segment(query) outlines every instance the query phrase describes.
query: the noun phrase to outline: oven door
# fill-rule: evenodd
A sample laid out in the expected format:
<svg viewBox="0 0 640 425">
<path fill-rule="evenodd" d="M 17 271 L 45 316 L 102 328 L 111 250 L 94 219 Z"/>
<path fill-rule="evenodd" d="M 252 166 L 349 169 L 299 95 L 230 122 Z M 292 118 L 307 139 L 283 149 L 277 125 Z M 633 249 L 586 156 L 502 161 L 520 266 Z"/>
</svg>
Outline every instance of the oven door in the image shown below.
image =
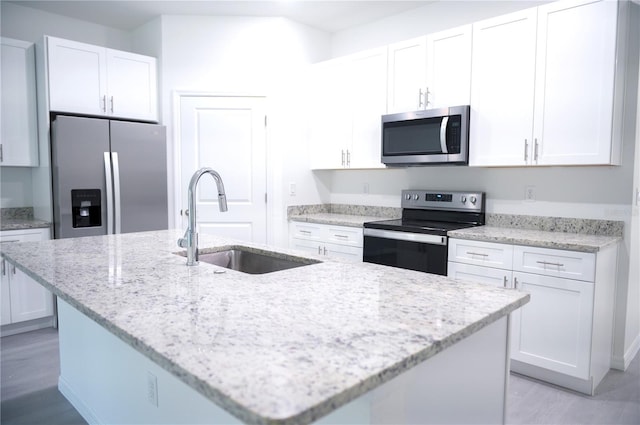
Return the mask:
<svg viewBox="0 0 640 425">
<path fill-rule="evenodd" d="M 447 237 L 435 235 L 365 228 L 364 233 L 363 261 L 367 262 L 442 275 L 447 275 Z"/>
</svg>

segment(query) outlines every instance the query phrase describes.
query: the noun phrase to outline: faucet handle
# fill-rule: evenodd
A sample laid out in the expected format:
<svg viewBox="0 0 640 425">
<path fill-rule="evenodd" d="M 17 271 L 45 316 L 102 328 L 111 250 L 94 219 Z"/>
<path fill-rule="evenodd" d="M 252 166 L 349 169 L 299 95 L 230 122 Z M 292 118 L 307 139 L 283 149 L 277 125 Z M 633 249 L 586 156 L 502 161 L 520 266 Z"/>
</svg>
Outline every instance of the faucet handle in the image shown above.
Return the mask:
<svg viewBox="0 0 640 425">
<path fill-rule="evenodd" d="M 182 248 L 187 248 L 188 244 L 188 242 L 186 238 L 179 238 L 177 242 L 178 246 Z"/>
</svg>

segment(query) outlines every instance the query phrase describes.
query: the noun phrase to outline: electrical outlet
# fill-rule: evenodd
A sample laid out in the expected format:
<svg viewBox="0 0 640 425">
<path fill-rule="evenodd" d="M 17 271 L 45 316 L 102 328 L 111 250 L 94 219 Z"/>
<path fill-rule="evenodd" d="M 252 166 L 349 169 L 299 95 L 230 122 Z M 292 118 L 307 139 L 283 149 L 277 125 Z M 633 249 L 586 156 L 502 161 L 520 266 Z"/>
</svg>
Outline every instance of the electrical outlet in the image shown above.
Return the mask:
<svg viewBox="0 0 640 425">
<path fill-rule="evenodd" d="M 526 186 L 525 189 L 525 201 L 528 201 L 532 202 L 536 200 L 535 186 Z"/>
<path fill-rule="evenodd" d="M 292 182 L 290 183 L 289 184 L 289 196 L 296 196 L 296 183 Z"/>
<path fill-rule="evenodd" d="M 157 377 L 149 371 L 147 374 L 147 398 L 149 403 L 157 407 L 158 405 L 158 396 Z"/>
<path fill-rule="evenodd" d="M 363 183 L 363 192 L 364 194 L 368 194 L 369 192 L 369 183 Z"/>
</svg>

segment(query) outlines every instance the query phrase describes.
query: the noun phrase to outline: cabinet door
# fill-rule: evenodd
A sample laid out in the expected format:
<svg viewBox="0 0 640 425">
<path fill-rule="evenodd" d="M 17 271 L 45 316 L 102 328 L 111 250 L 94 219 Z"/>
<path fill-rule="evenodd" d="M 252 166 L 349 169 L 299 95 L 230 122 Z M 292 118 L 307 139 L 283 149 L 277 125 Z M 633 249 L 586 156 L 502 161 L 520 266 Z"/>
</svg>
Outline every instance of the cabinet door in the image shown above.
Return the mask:
<svg viewBox="0 0 640 425">
<path fill-rule="evenodd" d="M 387 113 L 395 113 L 413 111 L 425 108 L 425 93 L 427 84 L 426 77 L 427 54 L 426 45 L 426 37 L 416 38 L 388 45 L 388 76 Z"/>
<path fill-rule="evenodd" d="M 34 44 L 2 37 L 1 42 L 1 57 L 0 61 L 1 69 L 0 73 L 1 79 L 1 114 L 0 165 L 7 166 L 31 166 L 35 167 L 39 165 L 38 148 L 37 114 L 35 57 Z"/>
<path fill-rule="evenodd" d="M 109 114 L 118 117 L 134 118 L 144 120 L 157 121 L 157 107 L 156 58 L 110 49 L 106 49 L 108 80 L 107 86 L 108 92 L 107 106 Z"/>
<path fill-rule="evenodd" d="M 427 108 L 435 108 L 470 104 L 472 27 L 467 25 L 427 36 Z"/>
<path fill-rule="evenodd" d="M 512 287 L 512 271 L 499 269 L 452 262 L 448 262 L 448 277 L 458 280 L 470 282 L 488 284 L 494 286 L 507 288 Z"/>
<path fill-rule="evenodd" d="M 473 24 L 473 38 L 471 96 L 471 116 L 469 158 L 469 165 L 482 166 L 523 165 L 530 162 L 530 150 L 533 126 L 534 85 L 536 32 L 536 9 L 529 9 Z"/>
<path fill-rule="evenodd" d="M 10 267 L 11 271 L 10 277 L 11 285 L 11 319 L 12 323 L 20 322 L 50 316 L 53 314 L 53 300 L 50 292 L 23 272 L 11 265 Z"/>
<path fill-rule="evenodd" d="M 617 2 L 609 1 L 578 0 L 551 3 L 538 8 L 538 46 L 536 78 L 536 97 L 534 143 L 538 142 L 537 163 L 542 165 L 605 164 L 611 163 L 612 130 L 617 21 Z"/>
<path fill-rule="evenodd" d="M 347 146 L 351 145 L 351 114 L 346 93 L 346 78 L 347 68 L 344 62 L 340 60 L 333 60 L 313 66 L 309 77 L 310 94 L 310 115 L 308 134 L 310 162 L 311 169 L 331 169 L 344 168 L 346 163 Z"/>
<path fill-rule="evenodd" d="M 385 168 L 381 161 L 381 117 L 386 111 L 387 49 L 383 48 L 368 51 L 353 58 L 349 61 L 349 76 L 348 91 L 350 99 L 351 117 L 351 146 L 348 150 L 347 167 L 352 168 Z"/>
<path fill-rule="evenodd" d="M 51 37 L 47 37 L 49 92 L 49 110 L 59 112 L 71 112 L 98 115 L 104 115 L 106 111 L 107 74 L 106 57 L 106 50 L 101 47 L 83 43 Z"/>
<path fill-rule="evenodd" d="M 11 300 L 10 291 L 9 270 L 10 268 L 8 263 L 5 259 L 1 259 L 0 262 L 1 271 L 0 272 L 0 299 L 1 307 L 0 314 L 1 316 L 0 325 L 3 325 L 11 323 Z"/>
<path fill-rule="evenodd" d="M 594 292 L 594 284 L 592 283 L 525 273 L 513 272 L 515 288 L 531 293 L 530 302 L 512 313 L 511 344 L 511 355 L 512 359 L 582 379 L 588 379 L 590 355 Z"/>
</svg>

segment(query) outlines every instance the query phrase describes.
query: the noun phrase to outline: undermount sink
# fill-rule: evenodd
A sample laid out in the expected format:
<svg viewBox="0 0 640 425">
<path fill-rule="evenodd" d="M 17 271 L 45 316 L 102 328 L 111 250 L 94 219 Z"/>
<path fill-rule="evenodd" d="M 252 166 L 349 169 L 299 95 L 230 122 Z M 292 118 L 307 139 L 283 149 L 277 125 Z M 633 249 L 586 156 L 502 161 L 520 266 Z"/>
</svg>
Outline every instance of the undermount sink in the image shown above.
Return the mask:
<svg viewBox="0 0 640 425">
<path fill-rule="evenodd" d="M 198 254 L 198 261 L 207 263 L 233 270 L 251 274 L 264 274 L 319 263 L 320 261 L 306 258 L 287 256 L 278 253 L 267 251 L 262 251 L 238 246 L 234 246 L 215 251 L 200 250 Z M 180 252 L 179 255 L 186 256 L 185 252 Z"/>
</svg>

